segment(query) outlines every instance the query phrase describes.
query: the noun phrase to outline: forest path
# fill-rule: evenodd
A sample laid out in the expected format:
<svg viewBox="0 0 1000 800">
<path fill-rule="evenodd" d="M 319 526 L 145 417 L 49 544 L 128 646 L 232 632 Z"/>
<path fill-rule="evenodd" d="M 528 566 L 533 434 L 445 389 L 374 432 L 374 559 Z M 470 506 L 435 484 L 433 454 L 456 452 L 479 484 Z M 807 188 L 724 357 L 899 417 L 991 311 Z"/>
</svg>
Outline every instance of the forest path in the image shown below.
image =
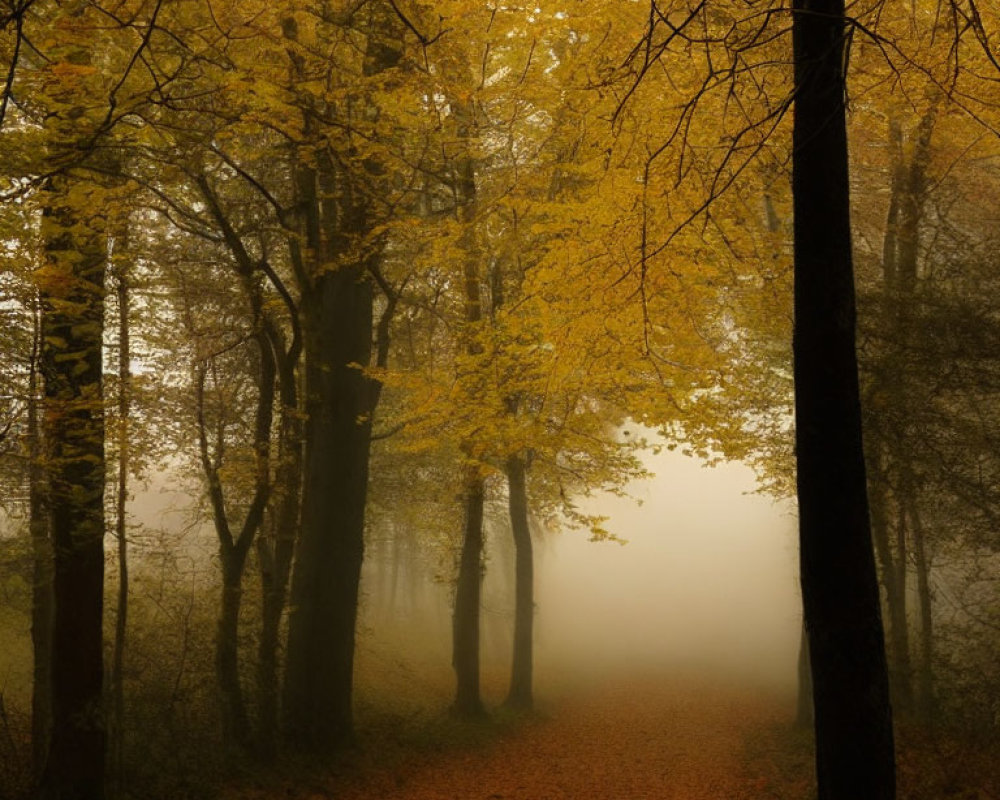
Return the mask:
<svg viewBox="0 0 1000 800">
<path fill-rule="evenodd" d="M 335 796 L 339 800 L 664 800 L 734 800 L 769 797 L 765 780 L 749 772 L 743 758 L 755 732 L 790 719 L 788 704 L 767 693 L 729 687 L 705 680 L 648 677 L 634 680 L 610 679 L 576 692 L 565 692 L 540 718 L 520 724 L 482 746 L 466 746 L 441 752 L 426 752 L 403 760 L 390 769 L 364 770 L 323 790 L 308 791 L 299 797 L 317 800 Z"/>
</svg>

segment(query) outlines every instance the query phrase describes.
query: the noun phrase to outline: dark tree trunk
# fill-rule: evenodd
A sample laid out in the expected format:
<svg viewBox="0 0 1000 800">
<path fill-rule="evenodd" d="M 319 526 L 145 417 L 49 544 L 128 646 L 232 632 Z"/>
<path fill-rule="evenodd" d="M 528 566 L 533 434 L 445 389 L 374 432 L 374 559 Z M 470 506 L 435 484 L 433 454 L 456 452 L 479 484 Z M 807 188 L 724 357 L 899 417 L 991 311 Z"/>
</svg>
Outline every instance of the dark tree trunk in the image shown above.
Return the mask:
<svg viewBox="0 0 1000 800">
<path fill-rule="evenodd" d="M 320 154 L 315 164 L 300 162 L 295 169 L 299 229 L 289 243 L 293 264 L 302 288 L 300 312 L 305 368 L 305 409 L 301 531 L 296 546 L 290 594 L 287 656 L 282 695 L 283 725 L 287 741 L 302 752 L 325 753 L 353 743 L 353 665 L 360 576 L 364 551 L 364 534 L 372 421 L 381 387 L 363 372 L 372 361 L 373 281 L 381 257 L 378 237 L 371 238 L 376 222 L 367 198 L 377 190 L 384 169 L 372 159 L 363 161 L 363 174 L 352 174 L 342 162 Z M 367 40 L 362 73 L 370 77 L 395 66 L 402 54 L 401 23 L 391 4 L 376 1 L 365 6 Z M 282 21 L 284 36 L 294 40 L 299 36 L 295 19 L 289 16 Z M 303 63 L 293 56 L 292 71 L 299 73 Z M 313 121 L 304 113 L 304 129 L 309 134 Z"/>
<path fill-rule="evenodd" d="M 213 521 L 219 545 L 219 556 L 222 575 L 220 606 L 217 626 L 215 663 L 224 743 L 244 751 L 249 749 L 251 742 L 239 670 L 238 640 L 243 577 L 248 553 L 262 524 L 270 490 L 270 434 L 273 415 L 276 364 L 268 340 L 262 330 L 256 336 L 258 364 L 257 387 L 258 393 L 253 442 L 256 455 L 255 487 L 239 531 L 234 535 L 230 521 L 220 473 L 224 448 L 221 433 L 217 433 L 214 445 L 209 442 L 209 421 L 206 417 L 205 390 L 207 363 L 200 363 L 196 369 L 195 392 L 199 453 L 213 515 Z M 249 292 L 250 305 L 257 316 L 260 309 L 260 296 L 254 292 Z"/>
<path fill-rule="evenodd" d="M 257 540 L 262 586 L 262 614 L 258 658 L 259 747 L 262 755 L 270 759 L 276 755 L 279 718 L 279 688 L 278 657 L 282 617 L 284 612 L 299 517 L 302 474 L 302 439 L 293 362 L 290 381 L 281 380 L 282 400 L 281 436 L 275 494 L 277 498 L 271 542 L 263 537 Z"/>
<path fill-rule="evenodd" d="M 453 665 L 456 675 L 456 695 L 452 710 L 458 716 L 472 718 L 485 714 L 480 692 L 481 587 L 483 576 L 483 526 L 485 483 L 481 468 L 472 457 L 473 442 L 463 442 L 464 459 L 463 474 L 465 517 L 453 612 Z M 483 308 L 480 286 L 479 259 L 475 228 L 476 206 L 476 164 L 469 152 L 458 162 L 452 176 L 456 221 L 464 225 L 462 245 L 464 252 L 463 278 L 466 330 L 465 351 L 472 357 L 480 356 L 484 350 L 479 339 Z M 467 148 L 471 148 L 475 130 L 474 109 L 469 102 L 456 102 L 453 113 L 459 121 L 459 136 Z"/>
<path fill-rule="evenodd" d="M 528 503 L 526 485 L 526 464 L 522 455 L 512 455 L 507 459 L 506 470 L 508 481 L 509 513 L 515 547 L 515 616 L 511 681 L 506 703 L 510 708 L 529 709 L 533 706 L 533 663 L 534 579 L 533 554 L 528 515 Z"/>
<path fill-rule="evenodd" d="M 814 723 L 813 702 L 813 687 L 810 663 L 808 635 L 804 621 L 801 630 L 797 669 L 798 686 L 797 691 L 796 728 L 807 729 L 812 727 Z"/>
<path fill-rule="evenodd" d="M 845 109 L 845 16 L 843 0 L 794 0 L 793 35 L 795 67 L 795 97 L 793 179 L 795 219 L 795 298 L 794 357 L 797 467 L 803 600 L 814 686 L 817 779 L 820 800 L 885 800 L 895 797 L 894 744 L 883 633 L 867 502 L 855 341 L 855 316 Z"/>
<path fill-rule="evenodd" d="M 461 717 L 472 718 L 485 714 L 480 693 L 480 612 L 482 573 L 484 482 L 477 465 L 472 464 L 465 467 L 465 522 L 455 595 L 453 618 L 453 665 L 456 675 L 456 694 L 452 712 Z"/>
<path fill-rule="evenodd" d="M 246 751 L 250 741 L 246 709 L 240 677 L 239 662 L 239 621 L 242 598 L 242 581 L 245 565 L 245 556 L 234 550 L 230 550 L 222 555 L 222 587 L 216 637 L 216 679 L 218 683 L 224 744 L 234 746 Z"/>
<path fill-rule="evenodd" d="M 39 795 L 46 800 L 99 800 L 104 797 L 106 738 L 103 692 L 104 485 L 105 473 L 102 354 L 103 344 L 106 240 L 95 219 L 81 219 L 66 207 L 66 194 L 57 189 L 49 189 L 54 205 L 46 211 L 43 226 L 46 237 L 47 269 L 39 279 L 42 301 L 42 336 L 41 361 L 45 382 L 44 435 L 48 484 L 47 504 L 53 548 L 53 616 L 51 658 L 52 732 Z"/>
<path fill-rule="evenodd" d="M 361 368 L 370 364 L 373 314 L 373 289 L 362 268 L 344 266 L 317 276 L 312 293 L 302 301 L 306 375 L 305 457 L 301 533 L 297 547 L 291 588 L 287 661 L 283 692 L 284 723 L 287 737 L 299 750 L 327 752 L 353 742 L 352 692 L 354 647 L 359 585 L 364 546 L 364 528 L 374 387 Z"/>
<path fill-rule="evenodd" d="M 236 650 L 242 573 L 251 539 L 256 541 L 261 578 L 262 604 L 257 676 L 259 711 L 257 742 L 260 755 L 269 759 L 276 755 L 279 711 L 278 668 L 278 646 L 299 517 L 303 461 L 298 382 L 298 367 L 303 347 L 298 306 L 280 277 L 265 259 L 256 263 L 225 212 L 208 178 L 200 175 L 197 183 L 230 250 L 257 331 L 255 336 L 260 361 L 255 446 L 258 453 L 256 491 L 237 542 L 232 541 L 217 472 L 206 449 L 201 389 L 199 396 L 203 464 L 209 484 L 224 567 L 223 605 L 220 618 L 219 638 L 233 640 L 224 647 L 233 654 L 218 658 L 220 681 L 230 688 L 223 691 L 224 727 L 246 749 L 251 741 L 245 730 L 235 731 L 236 724 L 245 725 L 246 718 L 240 686 Z M 261 272 L 266 277 L 288 310 L 293 331 L 288 343 L 279 323 L 265 306 L 262 290 L 255 277 Z M 270 444 L 276 379 L 281 406 L 277 464 L 274 469 L 276 490 L 270 484 Z M 272 536 L 255 536 L 263 522 L 265 507 L 270 504 L 272 509 Z M 230 572 L 240 570 L 234 578 L 225 578 L 228 560 Z M 301 260 L 301 247 L 294 252 Z M 232 674 L 223 678 L 223 668 Z"/>
</svg>

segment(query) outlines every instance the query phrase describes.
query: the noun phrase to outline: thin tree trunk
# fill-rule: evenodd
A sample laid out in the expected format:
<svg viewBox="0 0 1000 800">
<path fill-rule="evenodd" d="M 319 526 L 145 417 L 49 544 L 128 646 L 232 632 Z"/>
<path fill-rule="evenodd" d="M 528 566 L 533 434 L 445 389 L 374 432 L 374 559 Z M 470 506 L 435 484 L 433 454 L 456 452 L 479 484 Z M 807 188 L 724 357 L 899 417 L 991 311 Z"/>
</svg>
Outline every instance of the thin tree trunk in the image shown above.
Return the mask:
<svg viewBox="0 0 1000 800">
<path fill-rule="evenodd" d="M 210 502 L 219 549 L 222 583 L 216 642 L 216 672 L 224 742 L 246 752 L 251 744 L 239 670 L 238 640 L 242 585 L 247 555 L 262 524 L 270 492 L 270 442 L 275 390 L 276 365 L 269 341 L 263 330 L 258 330 L 254 338 L 258 355 L 257 396 L 253 438 L 255 454 L 255 487 L 239 532 L 234 535 L 228 513 L 220 471 L 224 445 L 221 427 L 217 427 L 214 446 L 209 441 L 209 422 L 206 416 L 205 385 L 208 365 L 204 362 L 197 364 L 194 384 L 199 454 Z M 248 298 L 256 323 L 260 323 L 261 298 L 256 291 L 248 291 Z"/>
<path fill-rule="evenodd" d="M 287 386 L 282 378 L 282 399 L 281 436 L 279 444 L 279 465 L 276 482 L 278 498 L 274 518 L 272 543 L 262 537 L 257 541 L 262 584 L 262 613 L 258 660 L 259 744 L 262 756 L 269 759 L 276 755 L 279 720 L 279 690 L 278 653 L 280 642 L 281 622 L 285 607 L 300 509 L 302 473 L 302 437 L 293 364 L 291 378 Z"/>
<path fill-rule="evenodd" d="M 895 540 L 895 553 L 893 559 L 894 576 L 891 584 L 893 592 L 889 597 L 890 627 L 890 688 L 893 692 L 893 707 L 897 712 L 908 713 L 913 709 L 913 678 L 910 654 L 909 625 L 907 606 L 907 523 L 904 498 L 897 496 L 896 509 Z"/>
<path fill-rule="evenodd" d="M 526 464 L 523 456 L 516 454 L 507 458 L 508 497 L 509 513 L 515 550 L 515 617 L 511 679 L 506 705 L 519 709 L 530 709 L 533 705 L 533 633 L 534 611 L 534 573 L 533 554 L 528 515 L 528 502 L 526 486 Z"/>
<path fill-rule="evenodd" d="M 110 675 L 111 706 L 109 723 L 110 741 L 110 758 L 114 779 L 120 786 L 123 779 L 124 707 L 124 668 L 129 592 L 127 524 L 128 476 L 130 465 L 129 428 L 131 409 L 130 333 L 129 324 L 129 287 L 124 267 L 120 265 L 117 276 L 116 294 L 118 302 L 119 379 L 117 404 L 118 418 L 118 439 L 117 490 L 115 514 L 115 529 L 119 575 L 115 627 Z"/>
<path fill-rule="evenodd" d="M 242 580 L 246 559 L 238 550 L 232 549 L 222 554 L 222 588 L 216 638 L 216 676 L 219 690 L 224 744 L 237 746 L 244 751 L 248 749 L 250 741 L 246 708 L 239 673 L 239 621 L 242 598 Z"/>
<path fill-rule="evenodd" d="M 46 445 L 47 501 L 53 548 L 53 617 L 51 654 L 52 728 L 48 755 L 44 765 L 39 797 L 48 800 L 76 799 L 103 800 L 105 793 L 106 730 L 103 697 L 104 504 L 105 472 L 103 393 L 103 348 L 106 239 L 95 217 L 85 218 L 68 208 L 68 191 L 54 180 L 47 193 L 52 201 L 43 218 L 47 255 L 47 272 L 39 278 L 42 301 L 41 362 L 45 380 L 44 436 Z"/>
<path fill-rule="evenodd" d="M 843 0 L 794 0 L 795 112 L 793 134 L 793 165 L 795 280 L 794 366 L 802 592 L 814 686 L 817 780 L 820 800 L 889 800 L 895 797 L 894 745 L 883 632 L 867 501 L 855 340 L 855 311 L 851 241 L 845 98 L 846 21 Z"/>
<path fill-rule="evenodd" d="M 285 284 L 265 259 L 255 261 L 231 223 L 207 177 L 203 175 L 196 181 L 229 248 L 255 323 L 260 366 L 258 381 L 259 397 L 254 441 L 258 456 L 256 493 L 236 547 L 249 549 L 250 539 L 256 540 L 261 580 L 262 604 L 257 675 L 259 723 L 256 739 L 260 755 L 269 760 L 276 755 L 279 721 L 278 646 L 300 516 L 303 461 L 303 427 L 299 402 L 298 368 L 304 345 L 299 317 L 299 308 Z M 254 278 L 262 272 L 287 308 L 293 333 L 289 343 L 271 311 L 265 307 L 261 288 Z M 270 441 L 276 379 L 281 405 L 277 464 L 275 468 L 275 492 L 270 485 Z M 224 550 L 230 537 L 227 521 L 220 526 L 218 520 L 226 515 L 220 489 L 210 489 L 221 543 Z M 272 536 L 255 536 L 268 503 L 272 508 Z M 205 461 L 207 453 L 202 457 L 210 487 L 219 480 L 210 463 Z M 240 683 L 231 677 L 225 681 L 235 690 Z M 239 740 L 244 747 L 249 746 L 249 738 L 241 733 Z M 230 714 L 239 715 L 240 704 L 230 706 Z M 301 247 L 295 247 L 292 254 L 301 261 Z M 228 730 L 236 723 L 231 715 Z"/>
<path fill-rule="evenodd" d="M 485 492 L 485 481 L 480 465 L 472 458 L 473 442 L 465 441 L 462 448 L 464 455 L 463 474 L 465 517 L 453 612 L 453 665 L 456 675 L 456 695 L 452 710 L 457 715 L 470 718 L 485 714 L 480 692 L 481 588 L 484 574 L 483 555 L 483 511 Z M 457 164 L 453 174 L 452 190 L 457 222 L 463 225 L 462 245 L 464 252 L 463 278 L 466 330 L 465 350 L 471 357 L 482 355 L 483 349 L 478 337 L 483 316 L 483 305 L 480 284 L 479 259 L 475 228 L 477 192 L 475 162 L 470 151 Z M 476 131 L 473 106 L 467 101 L 456 101 L 452 111 L 459 122 L 459 136 L 469 151 Z"/>
<path fill-rule="evenodd" d="M 910 498 L 908 511 L 911 523 L 916 572 L 920 627 L 920 643 L 916 673 L 916 708 L 919 719 L 926 724 L 932 723 L 936 715 L 934 688 L 933 655 L 934 640 L 933 635 L 932 594 L 930 584 L 930 560 L 927 555 L 925 534 L 919 509 L 918 497 L 914 494 Z"/>
<path fill-rule="evenodd" d="M 456 695 L 452 710 L 456 715 L 467 718 L 482 716 L 485 712 L 480 693 L 480 607 L 481 603 L 484 497 L 484 480 L 476 464 L 465 466 L 465 521 L 456 587 L 453 618 L 453 665 L 456 676 Z"/>
<path fill-rule="evenodd" d="M 887 508 L 888 502 L 888 479 L 884 472 L 881 459 L 877 457 L 870 462 L 875 466 L 870 484 L 871 505 L 870 510 L 872 536 L 883 587 L 885 591 L 885 601 L 888 614 L 888 638 L 892 656 L 889 660 L 890 682 L 895 711 L 912 708 L 912 689 L 905 585 L 906 573 L 905 526 L 902 517 L 897 517 L 897 535 L 894 549 L 890 536 Z M 876 433 L 868 448 L 877 452 L 885 445 Z"/>
<path fill-rule="evenodd" d="M 30 452 L 29 479 L 29 525 L 33 555 L 32 638 L 34 665 L 32 699 L 32 749 L 33 769 L 36 780 L 40 779 L 50 743 L 52 715 L 51 677 L 52 630 L 54 609 L 53 586 L 53 555 L 45 499 L 45 471 L 43 465 L 43 448 L 39 420 L 40 409 L 39 364 L 41 333 L 40 306 L 36 296 L 33 311 L 33 343 L 29 375 L 27 419 Z"/>
<path fill-rule="evenodd" d="M 400 576 L 404 552 L 401 543 L 402 532 L 393 524 L 390 529 L 392 533 L 388 543 L 388 558 L 390 559 L 387 592 L 383 599 L 385 615 L 390 618 L 397 613 Z"/>
</svg>

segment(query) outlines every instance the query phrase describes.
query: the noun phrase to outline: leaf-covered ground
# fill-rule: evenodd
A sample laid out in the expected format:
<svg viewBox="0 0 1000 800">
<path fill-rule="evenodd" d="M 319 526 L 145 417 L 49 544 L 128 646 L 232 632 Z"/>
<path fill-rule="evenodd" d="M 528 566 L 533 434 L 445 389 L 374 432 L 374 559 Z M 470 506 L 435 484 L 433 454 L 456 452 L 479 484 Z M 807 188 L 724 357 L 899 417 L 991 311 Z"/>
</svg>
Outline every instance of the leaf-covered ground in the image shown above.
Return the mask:
<svg viewBox="0 0 1000 800">
<path fill-rule="evenodd" d="M 386 757 L 386 751 L 400 747 L 389 724 L 379 735 L 384 752 L 365 752 L 337 775 L 315 777 L 304 786 L 284 789 L 283 796 L 300 800 L 481 800 L 712 800 L 766 797 L 766 777 L 746 764 L 747 739 L 788 718 L 787 703 L 776 701 L 773 696 L 689 680 L 643 678 L 634 680 L 617 679 L 590 687 L 586 692 L 567 694 L 531 718 L 496 722 L 477 728 L 473 725 L 438 728 L 422 748 L 416 741 L 398 751 L 397 757 Z M 377 740 L 369 740 L 365 750 L 381 747 Z"/>
<path fill-rule="evenodd" d="M 632 679 L 610 678 L 570 688 L 553 686 L 543 693 L 542 711 L 529 717 L 498 714 L 480 723 L 458 722 L 424 709 L 388 714 L 366 711 L 361 747 L 336 764 L 298 771 L 266 786 L 243 785 L 223 795 L 228 800 L 520 800 L 807 800 L 814 798 L 810 733 L 792 730 L 792 699 L 772 692 L 728 685 L 717 678 L 650 675 Z M 899 738 L 898 758 L 901 800 L 997 800 L 1000 796 L 1000 750 L 996 744 L 961 744 L 943 734 L 933 738 L 904 731 Z"/>
</svg>

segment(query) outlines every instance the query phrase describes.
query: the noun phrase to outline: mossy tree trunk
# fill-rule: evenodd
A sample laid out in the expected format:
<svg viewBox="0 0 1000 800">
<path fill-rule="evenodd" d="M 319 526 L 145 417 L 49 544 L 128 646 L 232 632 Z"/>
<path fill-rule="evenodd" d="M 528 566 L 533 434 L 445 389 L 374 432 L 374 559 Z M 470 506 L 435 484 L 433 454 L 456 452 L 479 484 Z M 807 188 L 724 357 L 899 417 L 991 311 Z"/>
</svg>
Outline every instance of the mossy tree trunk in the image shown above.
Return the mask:
<svg viewBox="0 0 1000 800">
<path fill-rule="evenodd" d="M 45 800 L 101 800 L 105 795 L 106 729 L 103 696 L 103 644 L 105 437 L 103 405 L 103 352 L 106 244 L 101 218 L 79 211 L 80 187 L 63 178 L 53 178 L 48 186 L 43 223 L 46 262 L 38 277 L 42 308 L 41 366 L 45 380 L 43 426 L 47 480 L 47 514 L 53 549 L 53 606 L 50 663 L 52 723 L 50 741 L 38 795 Z"/>
</svg>

